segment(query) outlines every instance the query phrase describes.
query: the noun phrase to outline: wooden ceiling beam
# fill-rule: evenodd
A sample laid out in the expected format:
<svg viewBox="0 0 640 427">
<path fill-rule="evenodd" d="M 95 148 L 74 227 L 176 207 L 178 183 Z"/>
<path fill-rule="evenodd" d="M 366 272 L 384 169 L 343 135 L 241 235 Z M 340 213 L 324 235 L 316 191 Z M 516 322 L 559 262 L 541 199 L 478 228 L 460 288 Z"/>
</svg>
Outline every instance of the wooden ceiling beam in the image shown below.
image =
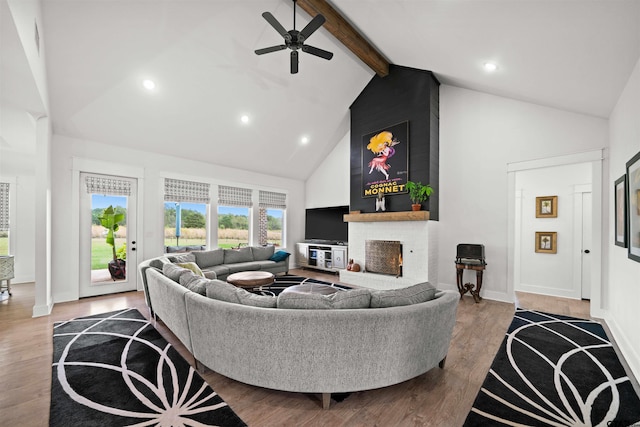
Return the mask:
<svg viewBox="0 0 640 427">
<path fill-rule="evenodd" d="M 310 15 L 314 17 L 318 14 L 322 14 L 326 19 L 324 26 L 328 31 L 376 73 L 379 77 L 384 77 L 389 74 L 389 63 L 377 49 L 372 45 L 336 10 L 325 0 L 297 0 L 297 4 Z"/>
</svg>

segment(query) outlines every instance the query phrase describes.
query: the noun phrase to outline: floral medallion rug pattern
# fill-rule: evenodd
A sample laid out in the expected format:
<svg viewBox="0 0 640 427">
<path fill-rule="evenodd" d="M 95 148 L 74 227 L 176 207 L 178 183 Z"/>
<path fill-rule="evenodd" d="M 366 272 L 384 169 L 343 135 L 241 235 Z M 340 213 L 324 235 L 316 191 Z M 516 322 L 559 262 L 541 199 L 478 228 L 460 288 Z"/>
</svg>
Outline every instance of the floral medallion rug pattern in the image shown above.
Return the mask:
<svg viewBox="0 0 640 427">
<path fill-rule="evenodd" d="M 83 317 L 55 323 L 53 341 L 54 350 L 53 361 L 50 417 L 50 426 L 247 426 L 142 315 L 135 309 L 126 309 L 108 313 Z"/>
<path fill-rule="evenodd" d="M 528 310 L 517 309 L 513 320 L 468 416 L 464 426 L 621 426 L 640 425 L 640 401 L 602 326 L 598 322 Z"/>
</svg>

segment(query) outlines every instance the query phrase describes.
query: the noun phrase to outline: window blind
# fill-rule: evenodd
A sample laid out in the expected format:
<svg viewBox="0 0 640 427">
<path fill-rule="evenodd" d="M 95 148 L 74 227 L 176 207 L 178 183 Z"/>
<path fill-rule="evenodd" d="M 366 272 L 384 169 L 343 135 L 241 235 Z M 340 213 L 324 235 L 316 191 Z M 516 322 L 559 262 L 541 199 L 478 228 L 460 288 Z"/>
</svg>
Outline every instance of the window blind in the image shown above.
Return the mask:
<svg viewBox="0 0 640 427">
<path fill-rule="evenodd" d="M 267 191 L 259 191 L 259 207 L 263 208 L 286 209 L 286 194 L 282 193 L 273 192 Z"/>
<path fill-rule="evenodd" d="M 210 199 L 209 192 L 210 184 L 197 182 L 165 178 L 165 189 L 164 200 L 167 201 L 181 202 L 200 203 L 210 203 Z"/>
<path fill-rule="evenodd" d="M 0 183 L 0 231 L 9 231 L 9 199 L 10 183 Z"/>
<path fill-rule="evenodd" d="M 250 189 L 236 187 L 226 186 L 219 186 L 219 193 L 218 204 L 225 206 L 239 206 L 252 207 L 252 190 Z"/>
<path fill-rule="evenodd" d="M 131 192 L 131 183 L 130 181 L 107 177 L 103 177 L 87 176 L 85 179 L 87 193 L 91 194 L 118 195 L 122 195 L 129 196 Z"/>
</svg>

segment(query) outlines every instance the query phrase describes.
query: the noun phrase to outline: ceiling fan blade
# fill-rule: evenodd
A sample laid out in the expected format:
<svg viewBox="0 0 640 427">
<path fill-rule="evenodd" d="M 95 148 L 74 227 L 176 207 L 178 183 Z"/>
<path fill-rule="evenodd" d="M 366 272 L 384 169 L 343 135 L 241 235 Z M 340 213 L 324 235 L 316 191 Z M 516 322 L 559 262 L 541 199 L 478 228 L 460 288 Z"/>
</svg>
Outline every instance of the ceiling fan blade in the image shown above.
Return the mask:
<svg viewBox="0 0 640 427">
<path fill-rule="evenodd" d="M 302 50 L 307 53 L 320 57 L 324 59 L 329 60 L 333 57 L 333 53 L 309 45 L 302 45 Z"/>
<path fill-rule="evenodd" d="M 291 74 L 296 74 L 298 71 L 298 52 L 295 50 L 294 49 L 291 53 Z"/>
<path fill-rule="evenodd" d="M 324 15 L 318 14 L 305 26 L 303 30 L 300 31 L 299 35 L 306 39 L 314 32 L 320 27 L 324 24 L 325 20 Z"/>
<path fill-rule="evenodd" d="M 287 31 L 276 19 L 270 12 L 264 12 L 262 15 L 267 22 L 282 36 L 285 38 L 290 37 L 289 33 Z"/>
<path fill-rule="evenodd" d="M 258 55 L 279 51 L 285 49 L 286 49 L 286 45 L 276 45 L 278 46 L 274 46 L 255 50 L 255 53 Z"/>
</svg>

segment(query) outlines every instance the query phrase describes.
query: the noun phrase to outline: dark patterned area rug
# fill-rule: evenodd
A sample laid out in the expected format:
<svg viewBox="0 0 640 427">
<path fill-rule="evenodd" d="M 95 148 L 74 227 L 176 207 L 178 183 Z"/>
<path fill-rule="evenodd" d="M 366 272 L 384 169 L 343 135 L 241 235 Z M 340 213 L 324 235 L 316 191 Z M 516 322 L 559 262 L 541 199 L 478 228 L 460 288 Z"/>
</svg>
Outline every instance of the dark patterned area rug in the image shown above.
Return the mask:
<svg viewBox="0 0 640 427">
<path fill-rule="evenodd" d="M 594 321 L 527 310 L 517 309 L 513 321 L 467 418 L 464 426 L 627 426 L 640 424 L 640 401 L 602 326 Z"/>
<path fill-rule="evenodd" d="M 288 287 L 305 283 L 311 283 L 322 284 L 334 287 L 341 290 L 353 289 L 344 285 L 320 280 L 298 276 L 288 275 L 283 275 L 281 276 L 275 276 L 275 281 L 272 285 L 250 290 L 253 293 L 264 295 L 272 295 L 276 296 Z"/>
<path fill-rule="evenodd" d="M 135 309 L 126 309 L 108 313 L 78 318 L 54 324 L 53 344 L 54 348 L 50 416 L 50 426 L 247 426 L 142 315 Z"/>
</svg>

